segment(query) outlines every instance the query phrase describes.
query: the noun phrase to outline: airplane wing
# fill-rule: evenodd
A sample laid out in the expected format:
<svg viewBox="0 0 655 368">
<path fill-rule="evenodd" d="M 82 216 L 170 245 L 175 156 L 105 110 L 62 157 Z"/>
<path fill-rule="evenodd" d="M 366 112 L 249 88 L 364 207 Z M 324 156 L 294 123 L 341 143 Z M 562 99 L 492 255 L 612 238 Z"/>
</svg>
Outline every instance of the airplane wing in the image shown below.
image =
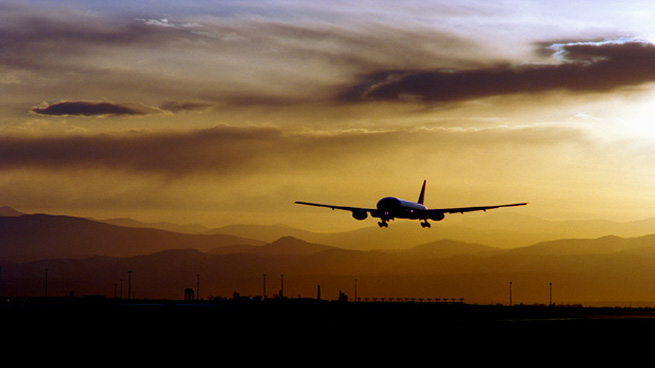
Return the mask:
<svg viewBox="0 0 655 368">
<path fill-rule="evenodd" d="M 339 206 L 333 205 L 321 204 L 306 202 L 296 201 L 295 203 L 297 204 L 313 206 L 330 208 L 334 210 L 335 209 L 351 211 L 365 211 L 370 213 L 377 212 L 377 209 L 363 208 L 355 207 Z"/>
<path fill-rule="evenodd" d="M 493 209 L 503 207 L 510 207 L 527 205 L 529 203 L 517 203 L 513 204 L 508 204 L 489 206 L 469 207 L 455 208 L 437 209 L 433 209 L 427 210 L 428 213 L 432 212 L 449 213 L 460 213 L 476 211 L 485 211 L 489 209 Z"/>
</svg>

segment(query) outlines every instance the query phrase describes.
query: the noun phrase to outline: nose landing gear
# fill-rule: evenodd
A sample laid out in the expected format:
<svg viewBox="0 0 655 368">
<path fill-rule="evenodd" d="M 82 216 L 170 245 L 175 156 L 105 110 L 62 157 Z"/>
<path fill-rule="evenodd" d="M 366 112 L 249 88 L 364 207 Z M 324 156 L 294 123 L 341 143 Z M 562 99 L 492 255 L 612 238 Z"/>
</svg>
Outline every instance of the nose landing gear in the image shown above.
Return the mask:
<svg viewBox="0 0 655 368">
<path fill-rule="evenodd" d="M 430 228 L 431 226 L 431 225 L 427 220 L 423 220 L 425 221 L 421 222 L 421 226 L 424 228 Z"/>
</svg>

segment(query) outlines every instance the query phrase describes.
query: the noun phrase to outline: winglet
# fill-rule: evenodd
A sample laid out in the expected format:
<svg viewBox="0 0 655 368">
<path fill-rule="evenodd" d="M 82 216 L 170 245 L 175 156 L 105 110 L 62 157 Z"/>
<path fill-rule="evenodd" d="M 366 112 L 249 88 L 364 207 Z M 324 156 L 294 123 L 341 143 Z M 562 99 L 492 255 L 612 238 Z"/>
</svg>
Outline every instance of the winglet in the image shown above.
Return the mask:
<svg viewBox="0 0 655 368">
<path fill-rule="evenodd" d="M 426 180 L 424 180 L 423 184 L 417 204 L 418 203 L 422 205 L 424 204 L 424 199 L 426 183 Z"/>
</svg>

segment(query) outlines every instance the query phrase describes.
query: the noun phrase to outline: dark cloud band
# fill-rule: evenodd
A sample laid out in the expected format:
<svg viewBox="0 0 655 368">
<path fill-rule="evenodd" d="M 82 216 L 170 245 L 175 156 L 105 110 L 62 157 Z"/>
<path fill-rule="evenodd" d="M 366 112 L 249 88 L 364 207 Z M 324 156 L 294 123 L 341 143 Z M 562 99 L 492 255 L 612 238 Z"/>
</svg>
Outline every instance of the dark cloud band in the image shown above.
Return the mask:
<svg viewBox="0 0 655 368">
<path fill-rule="evenodd" d="M 32 138 L 6 137 L 0 139 L 0 169 L 35 168 L 50 170 L 71 169 L 105 169 L 146 174 L 185 175 L 196 172 L 208 172 L 231 173 L 245 167 L 253 167 L 269 146 L 277 144 L 280 132 L 270 129 L 254 129 L 226 128 L 222 127 L 181 133 L 166 133 L 152 134 L 130 133 L 119 135 L 103 135 Z"/>
<path fill-rule="evenodd" d="M 351 132 L 330 135 L 316 134 L 288 134 L 279 129 L 255 127 L 242 128 L 226 126 L 187 132 L 153 133 L 132 133 L 120 135 L 103 135 L 34 138 L 24 137 L 0 137 L 0 170 L 27 169 L 59 170 L 64 169 L 76 170 L 93 169 L 121 171 L 139 174 L 154 174 L 171 178 L 203 173 L 225 176 L 262 171 L 322 170 L 335 164 L 341 166 L 360 161 L 365 165 L 370 165 L 370 154 L 393 157 L 397 152 L 403 152 L 413 145 L 431 145 L 433 153 L 463 149 L 462 142 L 466 141 L 469 147 L 487 147 L 491 145 L 524 144 L 551 144 L 557 142 L 583 139 L 578 132 L 559 128 L 537 128 L 503 129 L 462 132 L 455 130 L 415 131 Z"/>
<path fill-rule="evenodd" d="M 607 92 L 621 87 L 632 86 L 655 81 L 655 44 L 634 41 L 624 42 L 575 43 L 553 45 L 552 52 L 561 58 L 558 64 L 525 65 L 519 66 L 503 65 L 492 68 L 473 70 L 396 70 L 372 73 L 350 88 L 343 94 L 343 98 L 350 101 L 373 100 L 403 100 L 407 99 L 440 102 L 454 102 L 491 96 L 528 93 L 537 93 L 556 90 L 567 90 L 575 92 Z"/>
<path fill-rule="evenodd" d="M 55 116 L 94 116 L 117 115 L 142 115 L 146 113 L 146 111 L 108 102 L 94 102 L 79 101 L 75 102 L 64 102 L 52 104 L 42 107 L 36 107 L 32 108 L 32 112 L 40 115 Z"/>
</svg>

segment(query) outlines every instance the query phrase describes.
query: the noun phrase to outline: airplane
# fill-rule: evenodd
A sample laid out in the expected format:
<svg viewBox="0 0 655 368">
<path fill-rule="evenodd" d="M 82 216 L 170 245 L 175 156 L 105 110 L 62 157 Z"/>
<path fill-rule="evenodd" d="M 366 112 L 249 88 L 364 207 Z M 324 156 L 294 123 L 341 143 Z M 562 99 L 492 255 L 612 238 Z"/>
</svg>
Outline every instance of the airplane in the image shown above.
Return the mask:
<svg viewBox="0 0 655 368">
<path fill-rule="evenodd" d="M 384 227 L 388 227 L 388 221 L 398 218 L 417 220 L 422 220 L 421 225 L 424 229 L 432 227 L 427 220 L 440 221 L 445 218 L 445 214 L 460 213 L 476 211 L 483 211 L 503 207 L 510 207 L 527 205 L 529 203 L 520 203 L 486 206 L 453 208 L 429 209 L 424 206 L 426 182 L 425 179 L 417 202 L 413 202 L 393 197 L 384 197 L 377 202 L 376 208 L 365 208 L 340 206 L 297 201 L 294 204 L 322 207 L 341 210 L 352 211 L 352 217 L 358 220 L 365 220 L 369 214 L 375 218 L 380 218 L 378 224 L 380 228 Z"/>
</svg>

